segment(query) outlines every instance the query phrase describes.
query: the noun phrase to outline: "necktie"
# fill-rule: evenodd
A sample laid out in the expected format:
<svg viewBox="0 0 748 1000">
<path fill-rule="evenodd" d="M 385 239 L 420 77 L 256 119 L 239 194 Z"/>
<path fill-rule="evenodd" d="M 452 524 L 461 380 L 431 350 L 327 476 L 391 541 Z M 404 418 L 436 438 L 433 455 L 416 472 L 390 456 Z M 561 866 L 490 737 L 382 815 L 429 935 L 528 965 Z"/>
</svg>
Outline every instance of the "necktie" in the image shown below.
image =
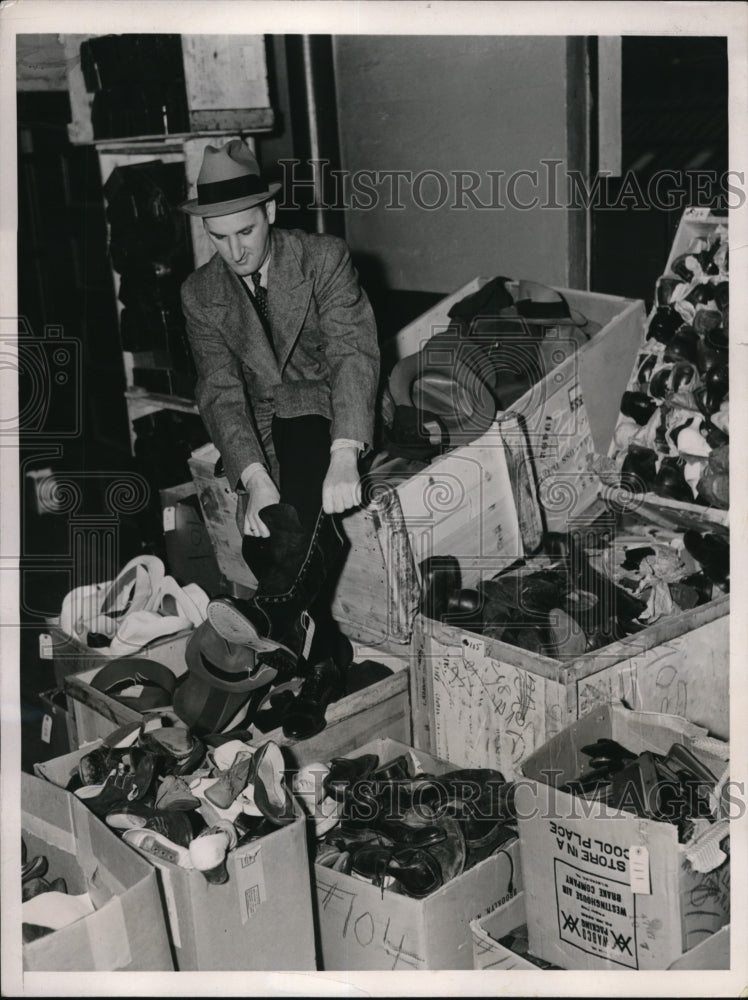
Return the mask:
<svg viewBox="0 0 748 1000">
<path fill-rule="evenodd" d="M 258 312 L 267 330 L 269 330 L 269 324 L 267 300 L 267 289 L 261 285 L 261 275 L 259 270 L 251 275 L 254 286 L 254 294 Z"/>
</svg>

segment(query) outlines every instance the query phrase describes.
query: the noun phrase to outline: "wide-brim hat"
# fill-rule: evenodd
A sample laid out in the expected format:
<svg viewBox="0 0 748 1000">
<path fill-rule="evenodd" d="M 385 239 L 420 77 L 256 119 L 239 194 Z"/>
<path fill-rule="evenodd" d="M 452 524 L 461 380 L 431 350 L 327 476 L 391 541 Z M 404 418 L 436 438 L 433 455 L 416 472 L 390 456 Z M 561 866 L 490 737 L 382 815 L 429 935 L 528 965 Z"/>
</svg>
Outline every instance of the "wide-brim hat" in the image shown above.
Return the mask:
<svg viewBox="0 0 748 1000">
<path fill-rule="evenodd" d="M 90 683 L 93 688 L 109 695 L 123 704 L 139 712 L 171 705 L 177 681 L 175 674 L 170 668 L 149 658 L 132 656 L 113 659 L 95 674 Z M 122 694 L 132 688 L 135 692 L 138 687 L 142 688 L 140 693 Z"/>
<path fill-rule="evenodd" d="M 256 206 L 275 197 L 282 185 L 278 182 L 268 183 L 263 177 L 256 159 L 242 139 L 232 139 L 222 147 L 206 146 L 196 186 L 197 197 L 186 201 L 178 207 L 186 213 L 202 217 L 212 217 L 232 214 Z"/>
<path fill-rule="evenodd" d="M 253 691 L 267 681 L 264 671 L 256 669 L 256 654 L 251 648 L 226 642 L 207 621 L 194 631 L 187 645 L 185 656 L 188 670 L 174 692 L 174 713 L 196 733 L 201 734 L 221 731 L 250 699 Z"/>
</svg>

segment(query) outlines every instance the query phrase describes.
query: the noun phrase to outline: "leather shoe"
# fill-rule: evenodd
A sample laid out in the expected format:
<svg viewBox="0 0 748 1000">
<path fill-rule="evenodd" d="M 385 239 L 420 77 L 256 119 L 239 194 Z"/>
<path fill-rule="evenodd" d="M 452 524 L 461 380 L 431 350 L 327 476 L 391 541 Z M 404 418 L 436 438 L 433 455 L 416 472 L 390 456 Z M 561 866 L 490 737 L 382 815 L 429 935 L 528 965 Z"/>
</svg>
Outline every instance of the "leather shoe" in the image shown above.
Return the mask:
<svg viewBox="0 0 748 1000">
<path fill-rule="evenodd" d="M 657 475 L 656 463 L 657 456 L 654 450 L 631 445 L 628 450 L 623 462 L 621 473 L 621 486 L 636 494 L 647 492 L 652 489 Z"/>
<path fill-rule="evenodd" d="M 690 282 L 694 275 L 692 268 L 687 263 L 688 256 L 696 256 L 688 253 L 681 254 L 672 261 L 671 268 L 674 273 L 685 282 Z"/>
<path fill-rule="evenodd" d="M 325 712 L 329 704 L 342 694 L 343 680 L 339 669 L 333 659 L 329 658 L 313 666 L 303 683 L 298 695 L 284 713 L 282 726 L 284 735 L 288 738 L 302 740 L 310 738 L 323 730 L 326 724 Z"/>
<path fill-rule="evenodd" d="M 322 783 L 326 794 L 341 800 L 345 798 L 352 784 L 362 779 L 369 778 L 379 765 L 379 757 L 375 754 L 368 753 L 355 758 L 332 758 L 329 770 Z"/>
<path fill-rule="evenodd" d="M 655 402 L 646 394 L 641 392 L 627 391 L 624 392 L 621 400 L 620 409 L 621 413 L 630 418 L 636 421 L 639 426 L 646 426 L 657 407 Z"/>
<path fill-rule="evenodd" d="M 705 389 L 705 397 L 706 409 L 710 415 L 719 409 L 729 390 L 729 370 L 727 364 L 717 364 L 706 371 L 703 377 L 703 382 Z"/>
<path fill-rule="evenodd" d="M 730 571 L 730 545 L 729 540 L 713 532 L 701 533 L 694 530 L 687 530 L 682 537 L 686 550 L 701 566 L 706 577 L 714 583 L 721 584 L 728 579 Z"/>
<path fill-rule="evenodd" d="M 451 593 L 448 599 L 446 620 L 452 624 L 459 624 L 467 628 L 473 625 L 478 626 L 482 623 L 483 601 L 479 590 L 472 588 L 462 588 Z"/>
<path fill-rule="evenodd" d="M 662 462 L 653 485 L 653 490 L 658 496 L 682 502 L 694 503 L 694 495 L 683 474 L 683 468 L 678 459 L 665 457 Z"/>
<path fill-rule="evenodd" d="M 31 861 L 22 865 L 22 883 L 37 878 L 42 878 L 48 872 L 48 859 L 44 856 L 40 855 L 34 857 Z"/>
<path fill-rule="evenodd" d="M 422 592 L 420 608 L 420 613 L 429 618 L 440 622 L 447 612 L 449 595 L 461 588 L 461 574 L 459 562 L 454 556 L 446 556 L 432 556 L 422 561 L 419 567 L 422 581 Z"/>
<path fill-rule="evenodd" d="M 683 325 L 671 339 L 666 346 L 664 358 L 668 362 L 687 361 L 695 364 L 697 360 L 697 350 L 698 338 L 692 326 Z"/>
<path fill-rule="evenodd" d="M 277 826 L 293 823 L 297 817 L 292 796 L 285 783 L 284 772 L 284 761 L 281 748 L 272 740 L 262 745 L 255 753 L 252 759 L 253 765 L 253 772 L 254 803 L 260 811 L 269 821 Z"/>
<path fill-rule="evenodd" d="M 441 886 L 443 881 L 441 869 L 435 858 L 426 850 L 408 847 L 392 848 L 365 844 L 352 851 L 350 857 L 351 873 L 365 877 L 384 890 L 385 879 L 389 876 L 395 880 L 404 893 L 415 898 L 422 898 L 433 892 Z"/>
<path fill-rule="evenodd" d="M 676 332 L 683 324 L 683 319 L 678 311 L 670 305 L 661 305 L 656 310 L 649 324 L 647 335 L 647 339 L 654 339 L 664 344 L 668 344 Z"/>
<path fill-rule="evenodd" d="M 668 305 L 671 301 L 676 290 L 683 282 L 680 279 L 663 276 L 657 281 L 656 291 L 657 305 L 662 306 Z"/>
</svg>

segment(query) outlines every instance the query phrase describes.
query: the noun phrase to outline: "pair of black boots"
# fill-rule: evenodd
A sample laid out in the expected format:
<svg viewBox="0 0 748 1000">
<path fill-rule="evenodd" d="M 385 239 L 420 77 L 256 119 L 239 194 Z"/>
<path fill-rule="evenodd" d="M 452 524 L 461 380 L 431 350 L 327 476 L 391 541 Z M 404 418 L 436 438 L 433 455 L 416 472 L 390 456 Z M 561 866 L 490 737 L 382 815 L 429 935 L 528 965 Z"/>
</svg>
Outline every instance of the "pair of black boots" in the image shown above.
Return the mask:
<svg viewBox="0 0 748 1000">
<path fill-rule="evenodd" d="M 311 533 L 304 528 L 294 507 L 283 502 L 265 507 L 259 514 L 271 533 L 268 538 L 244 538 L 243 557 L 258 580 L 257 590 L 250 600 L 224 596 L 213 599 L 208 605 L 207 616 L 215 631 L 229 642 L 250 647 L 266 658 L 271 658 L 278 671 L 277 680 L 296 675 L 299 659 L 315 659 L 312 643 L 316 627 L 321 626 L 322 635 L 316 644 L 322 656 L 331 656 L 335 628 L 329 609 L 329 596 L 344 553 L 345 541 L 333 516 L 321 510 Z"/>
</svg>

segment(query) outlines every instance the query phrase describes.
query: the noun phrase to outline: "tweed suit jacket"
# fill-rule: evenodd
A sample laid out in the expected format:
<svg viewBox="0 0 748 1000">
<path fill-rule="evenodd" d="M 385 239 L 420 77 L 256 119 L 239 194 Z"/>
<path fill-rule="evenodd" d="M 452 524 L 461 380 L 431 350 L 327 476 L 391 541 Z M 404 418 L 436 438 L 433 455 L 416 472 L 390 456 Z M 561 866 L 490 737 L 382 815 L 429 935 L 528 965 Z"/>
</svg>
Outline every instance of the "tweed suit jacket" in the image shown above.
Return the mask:
<svg viewBox="0 0 748 1000">
<path fill-rule="evenodd" d="M 331 419 L 331 438 L 346 438 L 372 443 L 374 410 L 379 373 L 379 354 L 375 321 L 368 298 L 359 283 L 345 242 L 334 236 L 271 228 L 271 254 L 267 280 L 267 304 L 275 352 L 238 277 L 217 253 L 188 277 L 182 287 L 182 303 L 198 377 L 196 395 L 198 407 L 213 442 L 220 452 L 230 484 L 236 486 L 244 469 L 252 462 L 265 462 L 273 471 L 271 431 L 272 416 L 288 417 L 315 414 Z"/>
</svg>

